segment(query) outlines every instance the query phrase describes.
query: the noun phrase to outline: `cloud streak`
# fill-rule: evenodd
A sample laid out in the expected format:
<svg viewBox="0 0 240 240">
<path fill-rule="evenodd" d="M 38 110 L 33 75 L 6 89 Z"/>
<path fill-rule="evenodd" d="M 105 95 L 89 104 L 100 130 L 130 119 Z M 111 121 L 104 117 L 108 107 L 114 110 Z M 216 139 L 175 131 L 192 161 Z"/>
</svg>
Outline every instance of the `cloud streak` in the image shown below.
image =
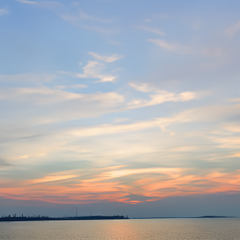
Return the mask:
<svg viewBox="0 0 240 240">
<path fill-rule="evenodd" d="M 236 23 L 229 27 L 225 30 L 225 33 L 227 37 L 233 37 L 239 32 L 240 28 L 240 21 Z"/>
<path fill-rule="evenodd" d="M 96 61 L 88 61 L 87 65 L 83 67 L 83 72 L 84 73 L 76 75 L 80 78 L 100 79 L 99 80 L 95 82 L 99 82 L 102 83 L 109 82 L 115 82 L 115 81 L 117 77 L 109 74 L 105 74 L 101 73 L 105 66 L 105 65 Z"/>
<path fill-rule="evenodd" d="M 131 101 L 133 102 L 128 103 L 128 105 L 130 109 L 151 106 L 171 101 L 174 102 L 181 102 L 188 101 L 199 98 L 200 94 L 193 92 L 183 92 L 178 94 L 171 92 L 170 92 L 163 90 L 159 90 L 155 88 L 149 86 L 148 84 L 144 83 L 140 85 L 138 85 L 134 83 L 130 83 L 128 84 L 136 90 L 142 92 L 150 92 L 152 91 L 156 93 L 152 95 L 149 95 L 150 99 L 151 100 L 141 100 L 143 99 L 135 100 Z"/>
<path fill-rule="evenodd" d="M 138 29 L 150 32 L 163 36 L 167 35 L 166 34 L 158 29 L 154 28 L 152 28 L 144 26 L 137 26 L 139 27 L 135 27 Z"/>
<path fill-rule="evenodd" d="M 164 40 L 160 39 L 148 39 L 148 41 L 153 43 L 158 46 L 168 51 L 170 51 L 182 54 L 192 54 L 193 52 L 193 51 L 190 47 L 181 45 L 177 43 L 170 43 Z"/>
<path fill-rule="evenodd" d="M 10 13 L 9 12 L 7 9 L 6 9 L 0 9 L 0 16 L 2 16 Z"/>
<path fill-rule="evenodd" d="M 102 60 L 106 62 L 107 63 L 109 63 L 114 62 L 123 58 L 123 56 L 115 54 L 110 56 L 102 56 L 97 54 L 93 52 L 89 52 L 90 55 L 99 60 Z"/>
<path fill-rule="evenodd" d="M 190 174 L 190 169 L 172 168 L 156 168 L 134 169 L 127 169 L 125 166 L 125 169 L 114 170 L 102 169 L 100 174 L 84 180 L 77 174 L 69 174 L 65 172 L 43 177 L 42 179 L 34 179 L 27 181 L 20 181 L 17 186 L 11 186 L 11 183 L 2 179 L 6 184 L 6 188 L 0 188 L 0 196 L 6 198 L 22 200 L 35 200 L 56 203 L 76 204 L 98 202 L 122 202 L 132 204 L 139 203 L 145 201 L 155 201 L 163 198 L 175 196 L 186 196 L 200 194 L 230 193 L 239 192 L 240 175 L 240 171 L 229 172 L 215 171 L 208 173 Z M 128 181 L 124 180 L 127 175 Z M 116 179 L 110 182 L 111 179 Z"/>
<path fill-rule="evenodd" d="M 36 4 L 38 3 L 34 1 L 22 0 L 15 0 L 15 1 L 25 4 Z"/>
</svg>

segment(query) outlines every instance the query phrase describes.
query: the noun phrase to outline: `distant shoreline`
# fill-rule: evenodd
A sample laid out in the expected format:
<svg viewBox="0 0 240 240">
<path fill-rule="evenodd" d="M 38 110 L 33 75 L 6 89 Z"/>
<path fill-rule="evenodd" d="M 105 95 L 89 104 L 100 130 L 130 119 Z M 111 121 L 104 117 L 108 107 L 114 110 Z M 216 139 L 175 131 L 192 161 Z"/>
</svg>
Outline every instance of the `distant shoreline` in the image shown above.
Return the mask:
<svg viewBox="0 0 240 240">
<path fill-rule="evenodd" d="M 0 222 L 16 222 L 23 221 L 21 222 L 30 221 L 66 221 L 85 220 L 119 220 L 130 219 L 126 216 L 127 217 L 121 216 L 89 216 L 71 217 L 47 217 L 43 216 L 33 217 L 27 217 L 23 216 L 19 217 L 13 216 L 5 216 L 7 217 L 2 217 L 0 218 Z"/>
<path fill-rule="evenodd" d="M 226 218 L 237 218 L 239 217 L 231 216 L 208 216 L 188 217 L 146 217 L 132 218 L 128 218 L 128 216 L 120 216 L 116 215 L 118 216 L 89 216 L 69 217 L 56 217 L 40 216 L 36 217 L 32 216 L 19 216 L 21 217 L 10 216 L 0 217 L 0 222 L 28 222 L 33 221 L 31 222 L 42 221 L 67 221 L 86 220 L 126 220 L 130 219 L 134 220 L 134 219 L 138 220 L 157 219 L 201 219 Z"/>
<path fill-rule="evenodd" d="M 209 219 L 214 218 L 239 218 L 235 216 L 212 216 L 208 215 L 210 216 L 206 216 L 190 217 L 147 217 L 133 218 L 130 219 L 182 219 L 184 218 L 187 219 L 194 219 L 211 218 Z"/>
</svg>

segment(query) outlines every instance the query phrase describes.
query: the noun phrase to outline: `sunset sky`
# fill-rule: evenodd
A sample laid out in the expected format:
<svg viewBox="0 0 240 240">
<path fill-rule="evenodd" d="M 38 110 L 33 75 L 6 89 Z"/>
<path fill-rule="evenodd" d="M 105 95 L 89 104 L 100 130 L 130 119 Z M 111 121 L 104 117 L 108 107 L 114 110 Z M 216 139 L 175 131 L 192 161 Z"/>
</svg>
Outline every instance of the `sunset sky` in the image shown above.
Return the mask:
<svg viewBox="0 0 240 240">
<path fill-rule="evenodd" d="M 132 217 L 153 216 L 240 215 L 240 26 L 240 1 L 232 0 L 83 0 L 76 1 L 66 0 L 47 1 L 35 0 L 1 0 L 0 7 L 0 215 L 16 213 L 66 215 L 75 214 L 75 206 L 79 206 L 79 215 L 102 214 L 127 214 Z"/>
</svg>

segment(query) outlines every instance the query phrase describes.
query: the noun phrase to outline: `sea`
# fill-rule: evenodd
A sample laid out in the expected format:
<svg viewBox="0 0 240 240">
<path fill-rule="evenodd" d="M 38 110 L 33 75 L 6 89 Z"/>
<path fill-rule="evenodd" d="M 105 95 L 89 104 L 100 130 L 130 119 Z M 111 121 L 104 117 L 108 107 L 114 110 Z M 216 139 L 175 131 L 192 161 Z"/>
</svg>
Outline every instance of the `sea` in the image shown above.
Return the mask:
<svg viewBox="0 0 240 240">
<path fill-rule="evenodd" d="M 236 218 L 210 219 L 196 219 L 192 218 L 186 219 L 183 218 L 179 219 L 140 219 L 118 220 L 102 220 L 68 221 L 49 221 L 27 222 L 0 222 L 0 239 L 3 240 L 216 240 L 240 240 L 240 219 Z"/>
</svg>

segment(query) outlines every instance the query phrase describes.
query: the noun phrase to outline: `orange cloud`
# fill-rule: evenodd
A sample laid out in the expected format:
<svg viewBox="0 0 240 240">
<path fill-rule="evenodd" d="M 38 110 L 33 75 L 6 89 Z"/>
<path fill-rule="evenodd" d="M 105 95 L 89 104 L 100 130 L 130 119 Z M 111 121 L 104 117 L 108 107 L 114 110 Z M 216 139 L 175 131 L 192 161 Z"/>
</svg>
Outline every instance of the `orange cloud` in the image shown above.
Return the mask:
<svg viewBox="0 0 240 240">
<path fill-rule="evenodd" d="M 172 196 L 186 196 L 196 194 L 210 194 L 219 193 L 240 192 L 240 170 L 232 172 L 226 172 L 220 170 L 210 173 L 187 174 L 192 170 L 177 168 L 155 168 L 133 169 L 121 169 L 127 167 L 125 166 L 101 169 L 103 172 L 86 179 L 84 179 L 83 173 L 78 170 L 57 173 L 45 176 L 39 179 L 25 180 L 19 181 L 15 183 L 6 179 L 1 181 L 5 187 L 0 187 L 0 196 L 4 198 L 22 200 L 36 200 L 57 203 L 77 204 L 107 201 L 118 202 L 123 202 L 131 204 L 135 204 L 145 201 L 153 201 Z"/>
</svg>

